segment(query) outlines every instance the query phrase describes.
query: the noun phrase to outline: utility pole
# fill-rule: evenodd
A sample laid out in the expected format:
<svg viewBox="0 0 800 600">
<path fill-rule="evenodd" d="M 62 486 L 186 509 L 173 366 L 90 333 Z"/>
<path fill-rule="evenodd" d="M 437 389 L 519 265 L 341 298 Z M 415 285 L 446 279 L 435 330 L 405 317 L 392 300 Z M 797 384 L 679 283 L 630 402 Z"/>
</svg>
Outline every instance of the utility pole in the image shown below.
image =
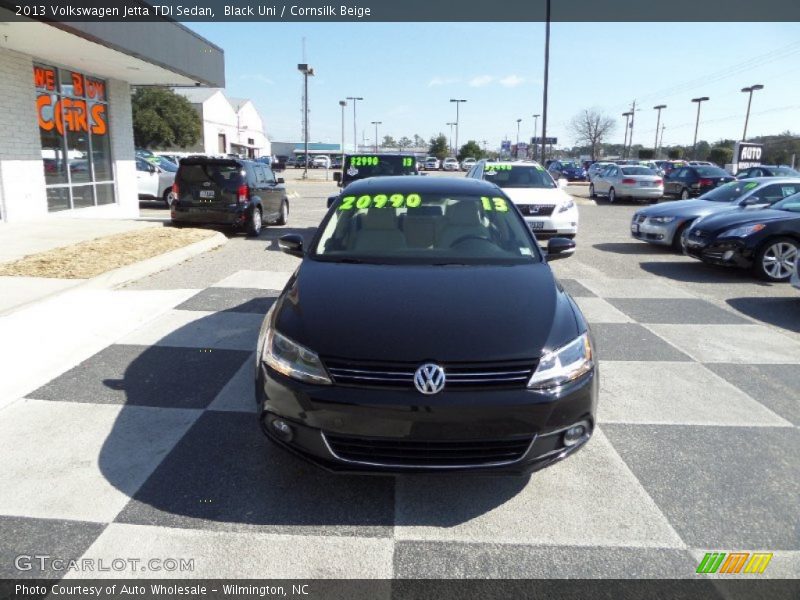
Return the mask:
<svg viewBox="0 0 800 600">
<path fill-rule="evenodd" d="M 362 101 L 365 99 L 362 97 L 347 97 L 346 99 L 352 101 L 353 105 L 353 122 L 354 144 L 354 153 L 358 153 L 357 134 L 356 111 L 356 105 L 357 101 Z"/>
<path fill-rule="evenodd" d="M 632 144 L 634 128 L 634 124 L 636 108 L 636 100 L 634 100 L 632 104 L 630 122 L 630 134 L 628 142 L 629 146 L 629 151 L 626 156 L 632 155 Z"/>
<path fill-rule="evenodd" d="M 657 125 L 655 133 L 654 152 L 654 158 L 658 158 L 659 148 L 658 137 L 659 139 L 660 120 L 661 110 L 667 107 L 664 103 L 663 104 L 652 107 L 658 111 L 657 121 Z"/>
<path fill-rule="evenodd" d="M 538 137 L 538 118 L 542 115 L 538 114 L 531 115 L 534 119 L 533 138 Z M 532 149 L 532 153 L 531 155 L 535 161 L 538 151 L 538 145 L 534 144 Z"/>
<path fill-rule="evenodd" d="M 297 67 L 304 77 L 304 113 L 305 117 L 304 124 L 304 168 L 303 179 L 306 179 L 308 174 L 308 166 L 309 162 L 308 151 L 309 129 L 308 124 L 308 76 L 314 76 L 314 69 L 310 67 L 307 63 L 301 63 L 297 65 Z"/>
<path fill-rule="evenodd" d="M 543 96 L 542 117 L 543 121 L 542 136 L 542 148 L 541 163 L 544 167 L 546 163 L 546 142 L 547 111 L 548 89 L 549 67 L 550 32 L 551 10 L 551 0 L 546 0 L 546 21 L 545 44 L 544 70 L 543 87 Z"/>
<path fill-rule="evenodd" d="M 741 91 L 749 94 L 746 116 L 743 134 L 742 141 L 746 141 L 746 136 L 748 124 L 751 105 L 753 91 L 760 90 L 765 87 L 761 84 L 756 84 L 751 86 L 743 88 Z"/>
<path fill-rule="evenodd" d="M 378 132 L 378 125 L 382 124 L 382 122 L 378 121 L 374 121 L 370 123 L 375 126 L 375 153 L 377 154 L 379 149 Z"/>
<path fill-rule="evenodd" d="M 658 152 L 660 153 L 663 143 L 663 137 L 666 126 L 667 125 L 663 124 L 661 126 L 661 130 L 660 139 L 658 143 Z"/>
<path fill-rule="evenodd" d="M 692 99 L 692 103 L 693 102 L 697 103 L 697 110 L 696 125 L 693 144 L 692 158 L 696 160 L 696 150 L 698 129 L 699 127 L 700 109 L 702 102 L 709 100 L 709 97 L 700 97 Z"/>
<path fill-rule="evenodd" d="M 625 134 L 623 146 L 623 158 L 627 158 L 627 145 L 629 126 L 629 121 L 632 114 L 631 112 L 626 112 L 621 115 L 626 117 Z"/>
<path fill-rule="evenodd" d="M 459 123 L 459 107 L 460 103 L 464 103 L 468 101 L 465 99 L 450 99 L 450 103 L 456 103 L 456 114 L 455 137 L 455 145 L 456 153 L 458 150 Z"/>
<path fill-rule="evenodd" d="M 452 157 L 455 154 L 453 150 L 453 126 L 457 125 L 456 124 L 455 122 L 449 122 L 445 124 L 449 126 L 450 126 L 450 136 L 448 144 L 449 148 L 449 153 Z"/>
<path fill-rule="evenodd" d="M 341 108 L 341 152 L 342 166 L 344 166 L 345 154 L 345 150 L 344 146 L 345 142 L 345 107 L 347 106 L 347 102 L 344 100 L 340 100 L 339 104 Z"/>
</svg>

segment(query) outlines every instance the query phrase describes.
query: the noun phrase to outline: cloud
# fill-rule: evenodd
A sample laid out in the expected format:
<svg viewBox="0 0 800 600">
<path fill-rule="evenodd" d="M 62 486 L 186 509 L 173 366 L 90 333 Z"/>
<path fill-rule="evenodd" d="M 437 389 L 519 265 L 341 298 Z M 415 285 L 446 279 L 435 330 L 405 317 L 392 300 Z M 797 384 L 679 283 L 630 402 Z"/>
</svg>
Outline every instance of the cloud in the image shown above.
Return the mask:
<svg viewBox="0 0 800 600">
<path fill-rule="evenodd" d="M 492 82 L 494 78 L 489 75 L 483 75 L 474 77 L 468 82 L 471 87 L 482 87 Z"/>
<path fill-rule="evenodd" d="M 445 78 L 436 76 L 429 81 L 428 87 L 432 87 L 452 84 L 460 81 L 456 78 Z"/>
<path fill-rule="evenodd" d="M 524 83 L 525 79 L 515 74 L 511 74 L 499 80 L 499 82 L 502 86 L 511 88 L 512 87 L 516 87 L 523 83 Z"/>
<path fill-rule="evenodd" d="M 238 78 L 241 80 L 248 80 L 257 81 L 261 83 L 270 85 L 274 84 L 274 81 L 261 74 L 243 74 Z"/>
</svg>

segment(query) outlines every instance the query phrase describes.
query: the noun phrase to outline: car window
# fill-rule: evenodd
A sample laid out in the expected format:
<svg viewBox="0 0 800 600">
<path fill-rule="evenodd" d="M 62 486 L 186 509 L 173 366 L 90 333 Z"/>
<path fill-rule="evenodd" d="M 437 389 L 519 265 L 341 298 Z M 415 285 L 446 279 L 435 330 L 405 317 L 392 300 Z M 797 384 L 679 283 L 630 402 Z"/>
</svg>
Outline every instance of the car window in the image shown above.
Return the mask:
<svg viewBox="0 0 800 600">
<path fill-rule="evenodd" d="M 541 261 L 541 256 L 534 240 L 518 212 L 514 210 L 511 200 L 498 191 L 490 196 L 432 193 L 396 193 L 388 187 L 382 190 L 374 189 L 372 194 L 343 195 L 320 227 L 321 231 L 308 256 L 313 260 L 380 262 L 423 264 L 476 264 L 481 263 L 504 264 L 523 264 Z"/>
<path fill-rule="evenodd" d="M 255 176 L 255 181 L 257 185 L 263 185 L 265 182 L 265 177 L 262 164 L 253 164 L 251 168 L 253 169 Z"/>
<path fill-rule="evenodd" d="M 544 188 L 548 189 L 557 187 L 551 176 L 542 168 L 537 165 L 527 165 L 523 166 L 519 165 L 497 164 L 499 165 L 488 165 L 484 173 L 484 179 L 493 183 L 502 188 Z"/>
<path fill-rule="evenodd" d="M 655 175 L 655 172 L 651 169 L 643 166 L 639 167 L 631 166 L 633 167 L 623 167 L 621 172 L 625 175 Z"/>
<path fill-rule="evenodd" d="M 715 188 L 701 196 L 700 199 L 709 201 L 720 202 L 731 202 L 751 193 L 761 185 L 757 182 L 744 180 L 736 180 Z"/>
<path fill-rule="evenodd" d="M 784 199 L 772 206 L 773 209 L 782 210 L 791 212 L 796 213 L 800 213 L 800 194 L 795 194 Z"/>
<path fill-rule="evenodd" d="M 140 158 L 136 158 L 136 167 L 137 171 L 149 172 L 150 168 L 150 163 Z"/>
<path fill-rule="evenodd" d="M 793 184 L 781 183 L 768 185 L 761 189 L 757 194 L 762 200 L 771 204 L 800 192 L 800 184 Z"/>
<path fill-rule="evenodd" d="M 717 167 L 709 166 L 699 166 L 694 168 L 694 171 L 701 177 L 727 177 L 728 173 L 722 169 Z"/>
<path fill-rule="evenodd" d="M 263 168 L 264 174 L 265 179 L 268 184 L 272 184 L 276 183 L 276 179 L 274 173 L 270 167 L 265 165 Z"/>
</svg>

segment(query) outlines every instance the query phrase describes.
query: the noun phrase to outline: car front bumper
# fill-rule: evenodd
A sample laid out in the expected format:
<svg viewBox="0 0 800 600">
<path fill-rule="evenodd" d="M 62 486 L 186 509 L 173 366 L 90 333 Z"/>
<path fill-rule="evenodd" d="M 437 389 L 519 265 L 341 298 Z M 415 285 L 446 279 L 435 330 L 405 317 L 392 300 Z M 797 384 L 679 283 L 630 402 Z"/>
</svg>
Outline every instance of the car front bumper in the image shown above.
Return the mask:
<svg viewBox="0 0 800 600">
<path fill-rule="evenodd" d="M 598 368 L 551 394 L 524 389 L 510 389 L 487 391 L 444 391 L 434 396 L 423 396 L 411 390 L 309 385 L 288 378 L 260 364 L 257 371 L 256 392 L 260 424 L 265 434 L 278 444 L 331 471 L 369 473 L 464 472 L 524 475 L 553 464 L 578 450 L 590 439 L 595 426 L 595 415 L 598 398 Z M 488 448 L 514 443 L 521 449 L 513 456 L 503 460 L 490 459 L 483 451 L 476 453 L 473 447 Z M 445 465 L 436 453 L 443 445 L 471 447 L 470 454 L 455 459 L 449 454 Z M 579 423 L 585 424 L 587 432 L 574 445 L 564 445 L 564 431 Z M 347 448 L 353 445 L 376 453 L 370 458 L 347 456 Z M 277 431 L 273 423 L 278 418 L 292 431 L 288 438 Z M 407 451 L 416 453 L 409 462 Z"/>
<path fill-rule="evenodd" d="M 710 264 L 743 268 L 751 268 L 754 261 L 754 249 L 740 239 L 725 238 L 708 242 L 698 240 L 688 235 L 684 248 L 686 255 Z"/>
<path fill-rule="evenodd" d="M 631 231 L 631 236 L 639 240 L 660 245 L 671 245 L 676 231 L 683 221 L 677 220 L 664 224 L 653 224 L 647 219 L 642 222 L 637 222 L 634 217 L 630 225 Z"/>
<path fill-rule="evenodd" d="M 525 216 L 523 217 L 529 229 L 539 238 L 543 238 L 568 235 L 572 236 L 577 235 L 579 222 L 577 206 L 566 211 L 559 213 L 557 207 L 551 215 L 539 217 L 531 216 Z"/>
</svg>

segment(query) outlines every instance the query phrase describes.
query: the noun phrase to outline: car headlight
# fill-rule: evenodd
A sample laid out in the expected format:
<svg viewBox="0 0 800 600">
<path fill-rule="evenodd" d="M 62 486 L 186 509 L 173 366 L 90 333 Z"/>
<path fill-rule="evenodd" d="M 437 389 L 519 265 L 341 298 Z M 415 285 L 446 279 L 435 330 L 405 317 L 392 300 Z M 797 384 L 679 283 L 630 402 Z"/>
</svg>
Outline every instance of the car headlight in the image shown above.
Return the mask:
<svg viewBox="0 0 800 600">
<path fill-rule="evenodd" d="M 650 217 L 649 219 L 650 223 L 655 224 L 667 224 L 672 222 L 677 218 L 673 216 L 657 216 L 655 217 Z"/>
<path fill-rule="evenodd" d="M 266 339 L 262 353 L 262 361 L 271 368 L 288 377 L 309 383 L 331 385 L 332 381 L 327 374 L 317 354 L 271 328 L 267 332 Z"/>
<path fill-rule="evenodd" d="M 593 369 L 593 354 L 588 333 L 584 333 L 568 344 L 541 357 L 538 366 L 528 383 L 528 388 L 537 389 L 547 389 L 557 387 L 574 380 Z"/>
<path fill-rule="evenodd" d="M 722 233 L 717 237 L 739 237 L 743 238 L 753 234 L 764 229 L 767 226 L 763 224 L 752 224 L 754 225 L 749 225 L 733 228 Z"/>
<path fill-rule="evenodd" d="M 575 202 L 571 199 L 568 201 L 560 207 L 558 212 L 560 213 L 569 210 L 575 206 Z"/>
</svg>

